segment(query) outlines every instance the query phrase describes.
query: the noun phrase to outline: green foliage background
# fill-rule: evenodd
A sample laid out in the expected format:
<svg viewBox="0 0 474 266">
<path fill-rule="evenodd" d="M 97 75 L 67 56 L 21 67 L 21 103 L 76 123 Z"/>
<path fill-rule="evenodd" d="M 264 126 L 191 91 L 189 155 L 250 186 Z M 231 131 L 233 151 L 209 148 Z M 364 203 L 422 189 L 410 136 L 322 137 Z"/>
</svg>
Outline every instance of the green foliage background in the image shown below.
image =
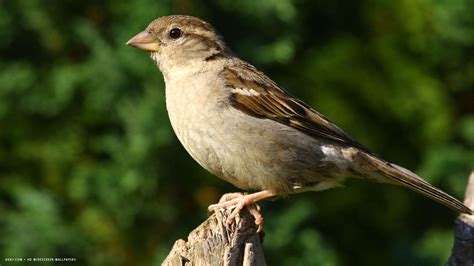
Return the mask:
<svg viewBox="0 0 474 266">
<path fill-rule="evenodd" d="M 222 33 L 229 46 L 241 57 L 254 64 L 292 93 L 331 118 L 359 141 L 387 159 L 411 169 L 451 194 L 461 199 L 470 170 L 474 168 L 473 63 L 474 29 L 473 0 L 426 0 L 414 1 L 362 0 L 358 1 L 300 0 L 222 0 L 206 1 L 178 0 L 84 1 L 62 0 L 0 0 L 0 265 L 8 257 L 77 257 L 76 265 L 159 265 L 176 239 L 184 237 L 207 216 L 206 207 L 222 194 L 237 190 L 205 172 L 187 154 L 174 136 L 168 120 L 164 103 L 164 86 L 161 74 L 146 54 L 125 46 L 125 42 L 158 16 L 173 14 L 191 14 L 208 20 Z M 450 253 L 455 213 L 410 191 L 392 186 L 349 180 L 345 188 L 319 193 L 308 193 L 262 204 L 266 221 L 265 251 L 269 265 L 443 265 Z"/>
</svg>

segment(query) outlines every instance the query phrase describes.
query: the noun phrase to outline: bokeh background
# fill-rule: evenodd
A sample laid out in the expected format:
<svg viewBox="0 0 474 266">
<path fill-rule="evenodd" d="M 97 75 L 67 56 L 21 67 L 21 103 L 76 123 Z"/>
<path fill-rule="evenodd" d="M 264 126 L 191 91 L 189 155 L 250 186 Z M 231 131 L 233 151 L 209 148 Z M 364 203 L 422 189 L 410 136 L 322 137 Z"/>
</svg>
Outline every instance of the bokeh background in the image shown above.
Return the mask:
<svg viewBox="0 0 474 266">
<path fill-rule="evenodd" d="M 123 44 L 156 17 L 171 14 L 189 14 L 204 18 L 216 26 L 235 53 L 258 67 L 289 91 L 328 116 L 356 139 L 387 159 L 411 169 L 457 198 L 462 198 L 469 171 L 474 168 L 473 63 L 474 31 L 473 0 L 453 0 L 392 1 L 386 0 L 333 1 L 325 0 L 220 0 L 208 1 L 176 0 L 84 1 L 62 0 L 0 0 L 0 259 L 3 266 L 5 257 L 77 257 L 76 265 L 159 265 L 178 238 L 183 238 L 207 216 L 206 207 L 217 200 L 222 193 L 236 191 L 234 187 L 210 175 L 191 159 L 174 136 L 166 113 L 162 75 L 146 54 Z M 269 265 L 444 265 L 452 247 L 455 212 L 405 189 L 350 179 L 344 188 L 318 193 L 308 193 L 262 204 L 266 221 L 265 252 Z"/>
</svg>

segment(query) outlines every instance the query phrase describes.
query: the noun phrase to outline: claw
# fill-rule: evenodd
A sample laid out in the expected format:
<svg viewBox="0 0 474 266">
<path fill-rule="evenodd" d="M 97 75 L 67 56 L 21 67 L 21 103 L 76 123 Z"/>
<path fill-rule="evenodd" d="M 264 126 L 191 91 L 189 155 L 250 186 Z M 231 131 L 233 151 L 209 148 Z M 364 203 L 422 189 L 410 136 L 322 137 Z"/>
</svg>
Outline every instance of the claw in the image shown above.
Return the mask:
<svg viewBox="0 0 474 266">
<path fill-rule="evenodd" d="M 233 193 L 224 194 L 221 198 L 217 204 L 213 204 L 208 207 L 208 211 L 212 212 L 217 209 L 231 207 L 235 206 L 231 213 L 226 220 L 225 225 L 228 226 L 232 224 L 239 213 L 245 207 L 254 218 L 255 219 L 255 223 L 258 227 L 257 232 L 263 231 L 263 217 L 260 211 L 260 207 L 255 203 L 261 200 L 275 196 L 274 193 L 267 190 L 251 194 Z"/>
</svg>

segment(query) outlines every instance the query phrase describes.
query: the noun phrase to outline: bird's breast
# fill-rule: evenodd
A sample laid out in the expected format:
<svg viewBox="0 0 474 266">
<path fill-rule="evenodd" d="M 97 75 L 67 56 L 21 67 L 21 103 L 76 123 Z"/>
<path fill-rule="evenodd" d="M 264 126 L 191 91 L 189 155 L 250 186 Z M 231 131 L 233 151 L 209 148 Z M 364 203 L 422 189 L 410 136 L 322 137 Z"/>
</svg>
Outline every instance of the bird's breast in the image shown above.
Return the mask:
<svg viewBox="0 0 474 266">
<path fill-rule="evenodd" d="M 219 110 L 220 104 L 218 101 L 219 97 L 216 91 L 209 89 L 217 87 L 216 81 L 210 80 L 199 75 L 182 78 L 174 78 L 166 80 L 166 104 L 171 124 L 176 135 L 184 147 L 193 158 L 203 167 L 215 175 L 222 176 L 222 154 L 225 150 L 225 140 L 226 136 L 225 132 L 226 123 L 222 119 L 222 115 Z"/>
</svg>

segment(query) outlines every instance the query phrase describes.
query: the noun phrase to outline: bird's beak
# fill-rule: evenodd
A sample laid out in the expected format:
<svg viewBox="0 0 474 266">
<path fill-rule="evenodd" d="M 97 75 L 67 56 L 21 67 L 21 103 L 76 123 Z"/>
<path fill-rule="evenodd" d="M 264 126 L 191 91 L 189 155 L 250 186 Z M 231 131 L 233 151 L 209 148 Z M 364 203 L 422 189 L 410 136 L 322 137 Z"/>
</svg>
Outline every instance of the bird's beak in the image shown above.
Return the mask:
<svg viewBox="0 0 474 266">
<path fill-rule="evenodd" d="M 136 35 L 127 42 L 126 45 L 128 45 L 144 51 L 153 52 L 158 52 L 160 48 L 160 41 L 150 33 L 147 31 L 143 31 Z"/>
</svg>

